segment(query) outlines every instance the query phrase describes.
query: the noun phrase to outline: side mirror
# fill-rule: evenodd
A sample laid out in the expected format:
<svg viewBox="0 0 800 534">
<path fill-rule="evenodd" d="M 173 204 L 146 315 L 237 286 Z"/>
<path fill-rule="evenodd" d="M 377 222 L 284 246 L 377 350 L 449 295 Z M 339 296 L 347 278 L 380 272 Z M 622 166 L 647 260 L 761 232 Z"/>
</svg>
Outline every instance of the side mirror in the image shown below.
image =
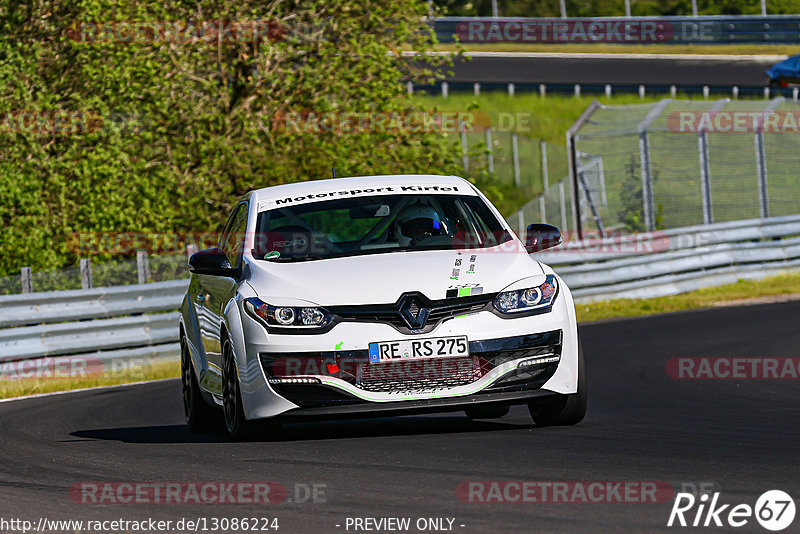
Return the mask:
<svg viewBox="0 0 800 534">
<path fill-rule="evenodd" d="M 560 230 L 556 227 L 548 224 L 540 223 L 535 223 L 528 226 L 527 231 L 525 247 L 528 253 L 532 253 L 555 247 L 562 243 L 562 238 Z"/>
<path fill-rule="evenodd" d="M 225 253 L 218 246 L 200 251 L 192 255 L 189 261 L 189 271 L 195 274 L 199 274 L 237 278 L 241 275 L 240 269 L 232 267 Z"/>
</svg>

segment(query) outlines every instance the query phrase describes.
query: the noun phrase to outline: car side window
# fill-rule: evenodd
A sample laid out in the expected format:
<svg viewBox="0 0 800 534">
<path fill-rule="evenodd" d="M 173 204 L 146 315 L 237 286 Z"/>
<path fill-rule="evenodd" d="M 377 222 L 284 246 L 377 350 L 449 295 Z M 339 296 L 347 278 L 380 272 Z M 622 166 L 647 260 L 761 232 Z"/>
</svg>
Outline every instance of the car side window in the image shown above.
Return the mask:
<svg viewBox="0 0 800 534">
<path fill-rule="evenodd" d="M 244 245 L 248 211 L 245 203 L 239 204 L 226 227 L 220 242 L 220 247 L 226 255 L 233 267 L 240 266 Z"/>
</svg>

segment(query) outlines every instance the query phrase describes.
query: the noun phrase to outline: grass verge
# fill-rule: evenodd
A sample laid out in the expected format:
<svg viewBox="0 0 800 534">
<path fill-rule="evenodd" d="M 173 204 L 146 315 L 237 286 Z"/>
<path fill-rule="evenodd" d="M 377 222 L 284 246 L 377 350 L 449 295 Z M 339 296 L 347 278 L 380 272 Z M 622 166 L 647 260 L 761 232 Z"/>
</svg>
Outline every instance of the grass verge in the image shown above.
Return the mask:
<svg viewBox="0 0 800 534">
<path fill-rule="evenodd" d="M 693 309 L 699 309 L 754 301 L 758 302 L 762 299 L 767 302 L 789 296 L 800 296 L 800 273 L 791 273 L 769 277 L 759 281 L 741 280 L 735 283 L 702 289 L 678 295 L 648 299 L 621 299 L 585 304 L 576 304 L 577 319 L 581 323 L 627 317 L 635 317 Z"/>
<path fill-rule="evenodd" d="M 112 371 L 101 373 L 96 376 L 89 376 L 77 378 L 4 378 L 10 374 L 6 372 L 0 374 L 0 398 L 7 398 L 69 390 L 122 384 L 134 382 L 155 380 L 180 376 L 180 363 L 177 359 L 173 362 L 160 362 L 148 365 L 142 365 L 116 372 Z"/>
</svg>

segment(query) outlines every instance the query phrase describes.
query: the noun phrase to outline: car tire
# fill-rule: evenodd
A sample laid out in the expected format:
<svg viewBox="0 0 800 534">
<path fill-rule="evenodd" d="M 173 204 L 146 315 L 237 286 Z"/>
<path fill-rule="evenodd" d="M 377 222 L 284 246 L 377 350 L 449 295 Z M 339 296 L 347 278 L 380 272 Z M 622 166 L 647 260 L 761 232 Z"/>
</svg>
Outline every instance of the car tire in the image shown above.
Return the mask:
<svg viewBox="0 0 800 534">
<path fill-rule="evenodd" d="M 181 352 L 181 371 L 182 391 L 185 419 L 190 431 L 194 433 L 205 433 L 221 430 L 221 419 L 219 411 L 204 400 L 195 375 L 191 357 L 185 337 L 181 336 L 180 346 Z"/>
<path fill-rule="evenodd" d="M 560 426 L 575 425 L 583 420 L 586 412 L 587 398 L 586 373 L 582 346 L 579 340 L 578 345 L 578 376 L 577 393 L 560 395 L 556 398 L 541 402 L 528 404 L 529 411 L 534 421 L 537 426 Z"/>
<path fill-rule="evenodd" d="M 508 414 L 510 410 L 510 406 L 482 405 L 476 405 L 465 409 L 466 415 L 471 419 L 489 419 L 500 418 Z"/>
<path fill-rule="evenodd" d="M 237 368 L 232 346 L 230 340 L 225 338 L 222 345 L 223 367 L 222 373 L 223 393 L 223 409 L 225 425 L 229 435 L 233 440 L 244 441 L 253 439 L 274 437 L 280 430 L 280 425 L 270 421 L 259 421 L 247 420 L 245 417 L 240 388 Z"/>
</svg>

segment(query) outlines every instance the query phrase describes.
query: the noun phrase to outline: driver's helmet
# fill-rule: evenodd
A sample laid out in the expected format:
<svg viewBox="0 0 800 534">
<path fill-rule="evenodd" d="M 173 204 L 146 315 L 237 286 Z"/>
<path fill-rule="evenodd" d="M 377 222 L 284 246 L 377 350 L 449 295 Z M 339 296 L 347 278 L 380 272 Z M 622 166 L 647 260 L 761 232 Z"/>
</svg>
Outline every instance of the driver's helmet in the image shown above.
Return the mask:
<svg viewBox="0 0 800 534">
<path fill-rule="evenodd" d="M 401 246 L 407 246 L 414 242 L 415 244 L 429 237 L 442 235 L 446 234 L 443 224 L 436 210 L 429 206 L 420 203 L 416 203 L 404 208 L 398 215 L 394 223 L 394 230 L 395 238 Z"/>
</svg>

